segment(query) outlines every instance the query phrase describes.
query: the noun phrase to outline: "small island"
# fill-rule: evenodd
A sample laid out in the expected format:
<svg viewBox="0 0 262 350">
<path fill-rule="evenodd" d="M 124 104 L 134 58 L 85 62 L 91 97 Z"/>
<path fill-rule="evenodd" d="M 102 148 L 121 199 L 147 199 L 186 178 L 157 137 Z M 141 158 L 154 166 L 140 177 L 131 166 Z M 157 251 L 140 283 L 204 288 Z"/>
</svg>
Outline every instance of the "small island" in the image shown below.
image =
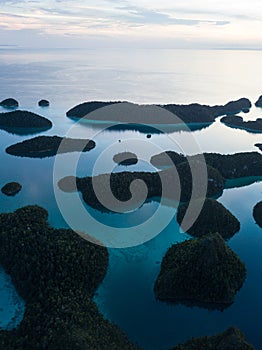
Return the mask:
<svg viewBox="0 0 262 350">
<path fill-rule="evenodd" d="M 21 191 L 22 187 L 18 182 L 10 182 L 3 186 L 1 190 L 2 193 L 8 196 L 14 196 Z"/>
<path fill-rule="evenodd" d="M 240 223 L 238 219 L 228 210 L 220 203 L 214 199 L 210 198 L 207 198 L 197 219 L 192 226 L 187 232 L 191 235 L 196 237 L 200 237 L 208 234 L 217 232 L 225 239 L 231 238 L 234 234 L 240 230 Z M 188 203 L 178 206 L 177 217 L 177 222 L 181 225 L 188 208 Z M 195 201 L 195 205 L 197 205 L 199 201 Z"/>
<path fill-rule="evenodd" d="M 262 94 L 257 101 L 256 100 L 255 106 L 258 107 L 262 108 Z"/>
<path fill-rule="evenodd" d="M 6 153 L 11 155 L 23 157 L 40 158 L 55 156 L 57 154 L 67 153 L 72 152 L 85 152 L 89 151 L 95 147 L 95 142 L 91 140 L 87 139 L 73 139 L 64 137 L 54 136 L 40 136 L 27 140 L 21 142 L 10 146 L 6 149 Z"/>
<path fill-rule="evenodd" d="M 225 332 L 212 336 L 206 336 L 198 338 L 194 338 L 188 341 L 184 344 L 180 344 L 174 347 L 172 350 L 256 350 L 252 345 L 248 343 L 243 333 L 236 327 L 229 327 Z"/>
<path fill-rule="evenodd" d="M 257 118 L 256 121 L 244 121 L 242 117 L 234 115 L 232 116 L 226 116 L 222 118 L 221 119 L 220 121 L 230 127 L 234 128 L 243 129 L 249 132 L 257 133 L 261 133 L 262 131 L 262 118 Z"/>
<path fill-rule="evenodd" d="M 0 106 L 2 106 L 2 107 L 10 109 L 17 108 L 19 105 L 18 101 L 12 98 L 8 98 L 0 102 Z"/>
<path fill-rule="evenodd" d="M 0 113 L 0 128 L 9 132 L 20 134 L 27 134 L 29 129 L 30 133 L 42 131 L 50 129 L 53 123 L 46 118 L 38 115 L 34 113 L 28 111 L 24 111 L 16 110 L 18 111 L 13 111 L 5 113 Z"/>
<path fill-rule="evenodd" d="M 242 153 L 229 154 L 209 153 L 203 153 L 206 163 L 210 166 L 214 168 L 226 179 L 235 179 L 243 177 L 262 176 L 262 155 L 258 152 L 244 152 Z M 195 159 L 198 159 L 199 155 L 187 156 L 178 153 L 173 151 L 167 151 L 151 157 L 151 164 L 159 168 L 164 167 L 169 167 L 176 166 L 181 163 L 187 161 L 188 158 L 191 161 Z"/>
<path fill-rule="evenodd" d="M 113 117 L 113 113 L 98 113 L 92 114 L 90 120 L 95 120 L 126 123 L 149 124 L 176 124 L 179 122 L 172 115 L 176 115 L 183 122 L 187 124 L 194 123 L 212 123 L 215 121 L 216 117 L 228 114 L 233 114 L 249 110 L 251 107 L 251 102 L 246 98 L 242 98 L 236 101 L 231 101 L 224 105 L 219 105 L 211 106 L 195 103 L 187 105 L 170 104 L 162 105 L 139 105 L 122 101 L 111 101 L 107 102 L 103 101 L 91 101 L 82 103 L 72 108 L 66 113 L 68 117 L 80 119 L 81 118 L 89 119 L 88 113 L 89 114 L 104 107 L 120 104 L 124 105 L 122 110 L 120 106 L 115 106 L 118 108 L 118 112 Z M 154 107 L 160 107 L 166 110 L 172 114 L 163 114 L 161 120 L 159 117 L 159 113 L 153 113 L 157 111 Z"/>
<path fill-rule="evenodd" d="M 10 331 L 0 331 L 0 349 L 51 349 L 78 350 L 95 349 L 138 350 L 138 348 L 130 342 L 125 334 L 115 325 L 111 323 L 102 316 L 93 300 L 94 293 L 106 274 L 108 263 L 108 253 L 105 247 L 93 244 L 82 238 L 72 230 L 66 229 L 53 229 L 47 222 L 48 214 L 46 210 L 37 206 L 28 206 L 7 214 L 0 214 L 0 262 L 5 270 L 11 277 L 17 291 L 27 304 L 23 320 L 17 328 Z"/>
<path fill-rule="evenodd" d="M 255 147 L 258 147 L 262 152 L 262 143 L 259 143 L 255 144 Z"/>
<path fill-rule="evenodd" d="M 115 154 L 113 158 L 114 162 L 120 165 L 125 165 L 125 166 L 137 164 L 138 160 L 136 154 L 135 154 L 131 152 L 121 152 L 123 153 Z"/>
<path fill-rule="evenodd" d="M 261 201 L 259 202 L 258 202 L 255 206 L 253 210 L 253 215 L 255 220 L 258 225 L 262 228 L 262 201 Z"/>
<path fill-rule="evenodd" d="M 48 107 L 50 104 L 51 103 L 47 100 L 43 99 L 39 101 L 38 104 L 40 107 Z"/>
<path fill-rule="evenodd" d="M 239 258 L 225 243 L 223 239 L 218 233 L 214 233 L 180 243 L 172 246 L 167 252 L 162 261 L 160 273 L 155 283 L 154 290 L 157 299 L 170 302 L 197 305 L 210 309 L 223 309 L 229 306 L 233 303 L 236 292 L 241 288 L 246 276 L 246 268 Z"/>
</svg>

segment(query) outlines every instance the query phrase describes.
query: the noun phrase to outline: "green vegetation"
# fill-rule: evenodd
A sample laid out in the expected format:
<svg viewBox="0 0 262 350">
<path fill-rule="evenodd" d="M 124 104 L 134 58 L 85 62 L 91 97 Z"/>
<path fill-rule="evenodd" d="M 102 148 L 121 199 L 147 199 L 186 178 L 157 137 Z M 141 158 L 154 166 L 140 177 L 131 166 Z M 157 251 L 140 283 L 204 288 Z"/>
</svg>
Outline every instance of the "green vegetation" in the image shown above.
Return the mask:
<svg viewBox="0 0 262 350">
<path fill-rule="evenodd" d="M 19 294 L 26 301 L 26 307 L 24 318 L 17 329 L 10 331 L 0 331 L 0 349 L 15 350 L 43 349 L 54 350 L 62 349 L 67 350 L 106 349 L 135 349 L 120 329 L 103 318 L 92 299 L 96 290 L 106 273 L 108 262 L 108 253 L 106 248 L 89 243 L 74 232 L 70 230 L 51 228 L 47 222 L 48 214 L 46 210 L 37 206 L 29 206 L 18 210 L 12 214 L 0 214 L 0 263 L 10 276 Z"/>
<path fill-rule="evenodd" d="M 10 182 L 3 186 L 1 190 L 2 192 L 3 193 L 8 196 L 13 196 L 17 194 L 17 193 L 21 191 L 22 187 L 21 184 L 20 184 L 16 182 Z"/>
<path fill-rule="evenodd" d="M 258 176 L 262 176 L 262 155 L 258 152 L 245 152 L 241 153 L 231 154 L 225 155 L 217 153 L 203 153 L 206 163 L 210 166 L 214 168 L 226 179 L 234 179 L 243 177 Z M 176 166 L 181 163 L 187 161 L 187 159 L 191 161 L 195 159 L 198 159 L 199 155 L 187 156 L 178 153 L 173 151 L 167 151 L 154 156 L 151 159 L 151 164 L 157 167 L 170 166 Z"/>
<path fill-rule="evenodd" d="M 179 201 L 179 194 L 177 190 L 181 188 L 181 193 L 180 200 L 184 202 L 190 199 L 192 191 L 192 178 L 188 163 L 182 163 L 178 170 L 180 181 L 176 182 L 174 175 L 173 169 L 168 169 L 158 172 L 124 172 L 108 174 L 104 174 L 92 177 L 78 178 L 71 176 L 63 178 L 58 184 L 60 189 L 66 192 L 71 192 L 78 191 L 82 192 L 84 201 L 90 206 L 101 211 L 107 211 L 107 209 L 98 199 L 94 189 L 93 182 L 102 191 L 104 200 L 112 204 L 111 195 L 111 190 L 114 197 L 120 202 L 115 204 L 115 210 L 117 211 L 123 207 L 125 201 L 131 200 L 132 196 L 130 189 L 132 182 L 136 180 L 141 180 L 146 184 L 148 192 L 147 199 L 151 199 L 155 197 L 165 197 L 176 202 Z M 224 187 L 224 180 L 218 172 L 210 167 L 207 168 L 209 178 L 207 192 L 208 196 L 220 195 Z M 135 194 L 137 202 L 144 199 L 142 192 L 134 186 L 133 190 Z M 195 163 L 196 166 L 203 167 L 202 163 Z M 199 196 L 203 196 L 203 193 L 199 193 Z"/>
<path fill-rule="evenodd" d="M 40 107 L 48 107 L 50 104 L 48 100 L 43 99 L 39 101 L 38 104 Z"/>
<path fill-rule="evenodd" d="M 220 234 L 210 234 L 174 245 L 168 250 L 162 261 L 160 273 L 155 283 L 154 290 L 157 299 L 178 303 L 183 303 L 193 305 L 200 305 L 204 307 L 222 309 L 229 306 L 234 300 L 235 293 L 241 288 L 246 276 L 246 270 L 245 266 L 238 257 L 225 243 Z"/>
<path fill-rule="evenodd" d="M 18 101 L 12 98 L 8 98 L 0 102 L 0 106 L 7 108 L 17 108 L 19 105 Z"/>
<path fill-rule="evenodd" d="M 254 347 L 247 342 L 244 335 L 238 328 L 234 327 L 230 327 L 223 333 L 212 336 L 207 336 L 199 338 L 194 338 L 188 341 L 184 344 L 178 345 L 171 350 L 255 350 Z"/>
<path fill-rule="evenodd" d="M 127 165 L 125 166 L 136 164 L 138 161 L 136 154 L 135 154 L 131 152 L 121 152 L 123 153 L 115 154 L 113 158 L 114 162 L 120 165 Z"/>
<path fill-rule="evenodd" d="M 243 129 L 247 131 L 256 133 L 257 132 L 262 132 L 262 118 L 257 118 L 256 121 L 244 121 L 242 117 L 233 115 L 234 116 L 226 116 L 222 118 L 221 119 L 220 121 L 230 127 Z"/>
<path fill-rule="evenodd" d="M 209 106 L 205 105 L 201 105 L 196 103 L 188 105 L 179 105 L 175 104 L 159 105 L 156 107 L 161 107 L 176 115 L 178 117 L 185 123 L 213 123 L 216 117 L 221 115 L 239 113 L 237 112 L 249 110 L 251 106 L 251 102 L 247 98 L 242 98 L 236 101 L 232 101 L 224 105 Z M 67 117 L 78 118 L 88 118 L 88 114 L 100 108 L 119 103 L 122 101 L 112 101 L 106 102 L 92 101 L 83 103 L 74 107 L 67 112 Z M 153 116 L 142 121 L 138 115 L 136 119 L 133 115 L 132 120 L 126 115 L 118 115 L 114 121 L 130 123 L 151 124 L 165 124 L 167 123 L 172 124 L 172 122 L 177 123 L 176 118 L 173 122 L 169 117 L 168 120 L 159 120 L 159 118 Z M 142 109 L 144 106 L 133 105 Z M 101 116 L 96 115 L 97 119 Z M 113 117 L 109 114 L 111 119 Z M 151 105 L 152 108 L 155 105 Z"/>
<path fill-rule="evenodd" d="M 24 111 L 16 110 L 18 111 L 13 111 L 5 113 L 0 113 L 0 129 L 2 129 L 10 132 L 14 131 L 15 134 L 16 129 L 21 129 L 16 133 L 26 134 L 28 129 L 36 129 L 35 131 L 41 130 L 46 130 L 52 128 L 52 122 L 47 119 L 32 112 Z"/>
<path fill-rule="evenodd" d="M 205 200 L 205 201 L 199 216 L 192 226 L 187 232 L 193 236 L 199 237 L 210 233 L 214 233 L 218 232 L 223 238 L 231 238 L 234 234 L 240 230 L 240 223 L 235 216 L 220 203 L 213 199 L 209 198 Z M 177 217 L 177 222 L 181 225 L 188 208 L 188 203 L 178 206 Z M 193 204 L 198 206 L 198 200 Z"/>
<path fill-rule="evenodd" d="M 64 137 L 54 136 L 39 136 L 32 139 L 26 140 L 16 144 L 9 146 L 6 150 L 7 153 L 12 155 L 24 157 L 40 158 L 54 156 L 58 153 L 59 154 L 77 151 L 80 152 L 85 152 L 89 151 L 95 147 L 95 142 L 91 140 L 85 139 L 73 139 Z"/>
<path fill-rule="evenodd" d="M 255 220 L 258 225 L 262 228 L 262 201 L 261 201 L 259 202 L 258 202 L 255 206 L 253 210 L 253 215 Z"/>
</svg>

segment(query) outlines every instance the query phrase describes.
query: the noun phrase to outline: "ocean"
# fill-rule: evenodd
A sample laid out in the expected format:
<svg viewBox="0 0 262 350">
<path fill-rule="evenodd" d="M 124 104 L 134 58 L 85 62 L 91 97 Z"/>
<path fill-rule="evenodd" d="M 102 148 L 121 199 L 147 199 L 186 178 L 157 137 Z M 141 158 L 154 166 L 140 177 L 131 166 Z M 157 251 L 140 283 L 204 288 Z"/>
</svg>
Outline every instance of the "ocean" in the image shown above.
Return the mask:
<svg viewBox="0 0 262 350">
<path fill-rule="evenodd" d="M 147 149 L 134 149 L 142 156 L 137 165 L 130 166 L 128 170 L 153 170 L 148 160 L 156 152 L 170 149 L 191 154 L 202 152 L 218 152 L 224 154 L 248 151 L 259 151 L 253 144 L 261 142 L 261 135 L 227 127 L 217 119 L 211 126 L 191 132 L 175 131 L 169 134 L 153 134 L 149 142 L 145 133 L 134 130 L 104 130 L 98 125 L 77 122 L 66 117 L 66 111 L 81 102 L 95 100 L 119 100 L 146 104 L 157 103 L 177 103 L 186 104 L 194 102 L 213 105 L 220 104 L 246 96 L 254 103 L 262 93 L 260 78 L 262 74 L 262 51 L 212 50 L 123 50 L 119 49 L 77 50 L 62 49 L 56 50 L 41 50 L 16 48 L 0 49 L 0 101 L 11 96 L 20 102 L 20 109 L 33 111 L 52 120 L 54 127 L 44 134 L 64 136 L 72 130 L 75 137 L 94 138 L 97 144 L 95 149 L 80 156 L 76 171 L 78 177 L 106 172 L 127 170 L 124 166 L 116 166 L 112 160 L 115 150 L 124 150 L 128 143 L 133 145 L 138 142 L 152 145 Z M 234 187 L 224 191 L 219 201 L 241 221 L 241 230 L 227 242 L 247 266 L 247 278 L 241 290 L 237 293 L 235 303 L 222 312 L 206 310 L 202 308 L 168 304 L 154 300 L 153 285 L 159 271 L 161 259 L 171 244 L 190 238 L 187 234 L 181 232 L 175 218 L 175 208 L 160 204 L 164 213 L 173 217 L 169 224 L 155 237 L 141 245 L 129 248 L 109 249 L 110 258 L 108 271 L 95 296 L 95 301 L 105 317 L 120 326 L 132 340 L 146 350 L 168 349 L 192 337 L 215 334 L 234 324 L 245 333 L 248 340 L 258 349 L 262 348 L 262 336 L 260 330 L 262 319 L 261 297 L 262 293 L 261 275 L 262 271 L 262 230 L 255 224 L 252 214 L 253 206 L 262 199 L 261 181 L 239 187 L 237 181 Z M 0 162 L 1 166 L 0 187 L 10 181 L 19 181 L 24 189 L 13 198 L 0 194 L 0 212 L 10 212 L 25 205 L 38 204 L 49 210 L 49 223 L 55 227 L 69 227 L 55 200 L 59 190 L 54 182 L 54 158 L 34 159 L 11 156 L 5 153 L 5 147 L 33 136 L 31 135 L 16 135 L 0 130 Z M 9 329 L 18 325 L 23 315 L 24 309 L 23 301 L 18 296 L 9 277 L 0 269 L 0 328 Z M 138 225 L 156 212 L 160 203 L 152 201 L 133 212 L 125 214 L 102 213 L 90 208 L 85 208 L 97 221 L 117 229 Z M 71 165 L 74 161 L 74 154 L 60 156 L 63 166 L 55 178 L 73 174 Z M 261 117 L 262 110 L 253 106 L 248 114 L 240 113 L 246 121 Z M 40 108 L 36 103 L 42 98 L 50 100 L 50 108 Z M 107 160 L 95 166 L 98 158 L 106 150 Z M 74 194 L 63 194 L 64 198 L 70 203 Z M 90 227 L 78 227 L 90 233 L 94 229 L 90 223 Z M 189 146 L 194 139 L 194 148 Z M 7 111 L 0 107 L 0 112 Z"/>
</svg>

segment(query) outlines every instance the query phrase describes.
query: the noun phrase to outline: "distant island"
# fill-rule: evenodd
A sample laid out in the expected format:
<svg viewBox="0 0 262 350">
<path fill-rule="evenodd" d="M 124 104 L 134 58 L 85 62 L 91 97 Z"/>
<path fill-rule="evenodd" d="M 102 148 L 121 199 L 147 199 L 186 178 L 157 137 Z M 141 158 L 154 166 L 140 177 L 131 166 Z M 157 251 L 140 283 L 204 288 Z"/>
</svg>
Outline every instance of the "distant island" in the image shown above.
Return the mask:
<svg viewBox="0 0 262 350">
<path fill-rule="evenodd" d="M 5 108 L 14 109 L 12 108 L 17 108 L 19 105 L 18 101 L 12 98 L 8 98 L 0 102 L 0 106 L 4 107 Z"/>
<path fill-rule="evenodd" d="M 246 277 L 246 268 L 239 258 L 225 243 L 223 239 L 218 233 L 214 233 L 173 245 L 167 252 L 162 261 L 160 272 L 154 286 L 154 291 L 157 299 L 170 302 L 187 304 L 192 305 L 200 305 L 209 309 L 223 309 L 229 306 L 233 303 L 236 292 L 241 288 Z"/>
<path fill-rule="evenodd" d="M 203 153 L 206 163 L 210 166 L 214 168 L 226 179 L 235 179 L 243 177 L 258 176 L 262 176 L 262 155 L 258 152 L 245 152 L 241 153 L 230 154 L 226 155 L 217 153 Z M 151 164 L 157 167 L 169 167 L 176 166 L 181 163 L 187 161 L 188 158 L 191 161 L 195 159 L 198 159 L 199 155 L 187 156 L 178 153 L 174 151 L 167 151 L 151 157 Z"/>
<path fill-rule="evenodd" d="M 47 100 L 43 99 L 39 101 L 38 104 L 40 107 L 48 107 L 50 104 L 51 103 Z"/>
<path fill-rule="evenodd" d="M 121 330 L 102 316 L 93 300 L 94 294 L 106 273 L 108 264 L 108 253 L 106 248 L 89 242 L 83 239 L 73 231 L 68 229 L 53 229 L 47 222 L 48 214 L 46 210 L 37 206 L 27 206 L 12 213 L 0 215 L 0 239 L 1 243 L 0 256 L 0 262 L 5 270 L 11 277 L 17 291 L 27 304 L 23 320 L 17 328 L 10 331 L 0 330 L 0 349 L 62 349 L 67 350 L 106 349 L 111 346 L 116 350 L 138 350 Z"/>
<path fill-rule="evenodd" d="M 55 156 L 57 154 L 67 153 L 72 152 L 85 152 L 89 151 L 95 147 L 95 142 L 91 140 L 87 139 L 75 139 L 63 137 L 55 136 L 40 136 L 27 140 L 21 142 L 10 146 L 6 150 L 6 152 L 11 155 L 23 157 L 40 158 Z"/>
<path fill-rule="evenodd" d="M 52 127 L 52 122 L 46 118 L 38 115 L 34 113 L 27 111 L 22 111 L 18 110 L 5 113 L 0 113 L 0 128 L 9 132 L 20 134 L 28 134 L 28 128 L 32 132 L 37 132 L 47 130 Z"/>
<path fill-rule="evenodd" d="M 247 131 L 257 133 L 261 133 L 262 131 L 262 118 L 257 118 L 256 121 L 244 121 L 242 117 L 234 115 L 232 116 L 226 116 L 222 118 L 221 119 L 220 121 L 230 127 L 235 128 L 243 129 Z"/>
<path fill-rule="evenodd" d="M 256 350 L 253 346 L 247 342 L 245 337 L 243 333 L 239 329 L 235 327 L 229 327 L 225 332 L 212 336 L 207 336 L 198 338 L 194 338 L 188 341 L 184 344 L 180 344 L 174 347 L 172 350 Z"/>
<path fill-rule="evenodd" d="M 125 123 L 150 124 L 175 124 L 179 122 L 171 116 L 174 114 L 186 124 L 195 123 L 211 123 L 215 121 L 216 117 L 228 114 L 234 114 L 243 111 L 248 111 L 251 107 L 251 101 L 245 98 L 242 98 L 236 101 L 231 101 L 224 105 L 217 105 L 213 106 L 203 105 L 195 103 L 187 105 L 170 104 L 162 105 L 140 105 L 129 103 L 125 101 L 111 101 L 107 102 L 103 101 L 93 101 L 80 104 L 70 109 L 66 114 L 68 117 L 80 119 L 82 118 L 89 119 L 88 113 L 89 114 L 100 109 L 102 113 L 93 113 L 90 119 L 92 121 L 96 120 Z M 112 106 L 113 104 L 117 107 L 118 113 L 104 113 L 100 108 Z M 170 112 L 170 114 L 163 115 L 161 119 L 154 107 L 160 107 Z M 118 106 L 116 105 L 122 104 L 122 106 Z"/>
<path fill-rule="evenodd" d="M 259 202 L 258 202 L 255 206 L 253 210 L 253 215 L 255 220 L 258 225 L 262 228 L 262 201 L 261 201 Z"/>
<path fill-rule="evenodd" d="M 121 152 L 123 153 L 116 154 L 113 158 L 114 162 L 120 165 L 126 165 L 124 166 L 132 165 L 136 164 L 138 161 L 136 154 L 135 154 L 131 152 Z"/>
<path fill-rule="evenodd" d="M 255 105 L 257 107 L 262 107 L 262 94 L 256 102 Z"/>
<path fill-rule="evenodd" d="M 257 146 L 262 152 L 262 143 L 259 143 L 255 144 L 256 148 Z"/>
<path fill-rule="evenodd" d="M 205 201 L 201 211 L 198 217 L 191 228 L 187 232 L 193 236 L 200 237 L 207 234 L 214 233 L 218 232 L 222 237 L 226 239 L 231 238 L 234 234 L 240 230 L 240 223 L 236 217 L 220 203 L 214 199 L 208 197 Z M 178 206 L 177 217 L 177 222 L 181 225 L 188 208 L 188 203 Z M 197 205 L 197 201 L 195 204 Z"/>
<path fill-rule="evenodd" d="M 1 192 L 8 196 L 14 196 L 21 191 L 22 187 L 18 182 L 10 182 L 8 183 L 2 187 Z"/>
</svg>

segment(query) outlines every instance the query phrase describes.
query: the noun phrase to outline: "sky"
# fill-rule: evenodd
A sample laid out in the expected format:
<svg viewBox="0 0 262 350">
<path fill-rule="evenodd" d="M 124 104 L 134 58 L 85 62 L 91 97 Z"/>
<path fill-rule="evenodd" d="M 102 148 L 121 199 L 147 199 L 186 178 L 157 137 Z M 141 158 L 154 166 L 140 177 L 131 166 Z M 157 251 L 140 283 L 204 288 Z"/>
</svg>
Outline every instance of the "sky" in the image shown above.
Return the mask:
<svg viewBox="0 0 262 350">
<path fill-rule="evenodd" d="M 43 0 L 0 0 L 0 45 L 15 45 L 23 47 L 84 47 L 88 48 L 105 47 L 172 48 L 246 48 L 262 49 L 262 0 L 256 0 L 196 0 Z"/>
</svg>

